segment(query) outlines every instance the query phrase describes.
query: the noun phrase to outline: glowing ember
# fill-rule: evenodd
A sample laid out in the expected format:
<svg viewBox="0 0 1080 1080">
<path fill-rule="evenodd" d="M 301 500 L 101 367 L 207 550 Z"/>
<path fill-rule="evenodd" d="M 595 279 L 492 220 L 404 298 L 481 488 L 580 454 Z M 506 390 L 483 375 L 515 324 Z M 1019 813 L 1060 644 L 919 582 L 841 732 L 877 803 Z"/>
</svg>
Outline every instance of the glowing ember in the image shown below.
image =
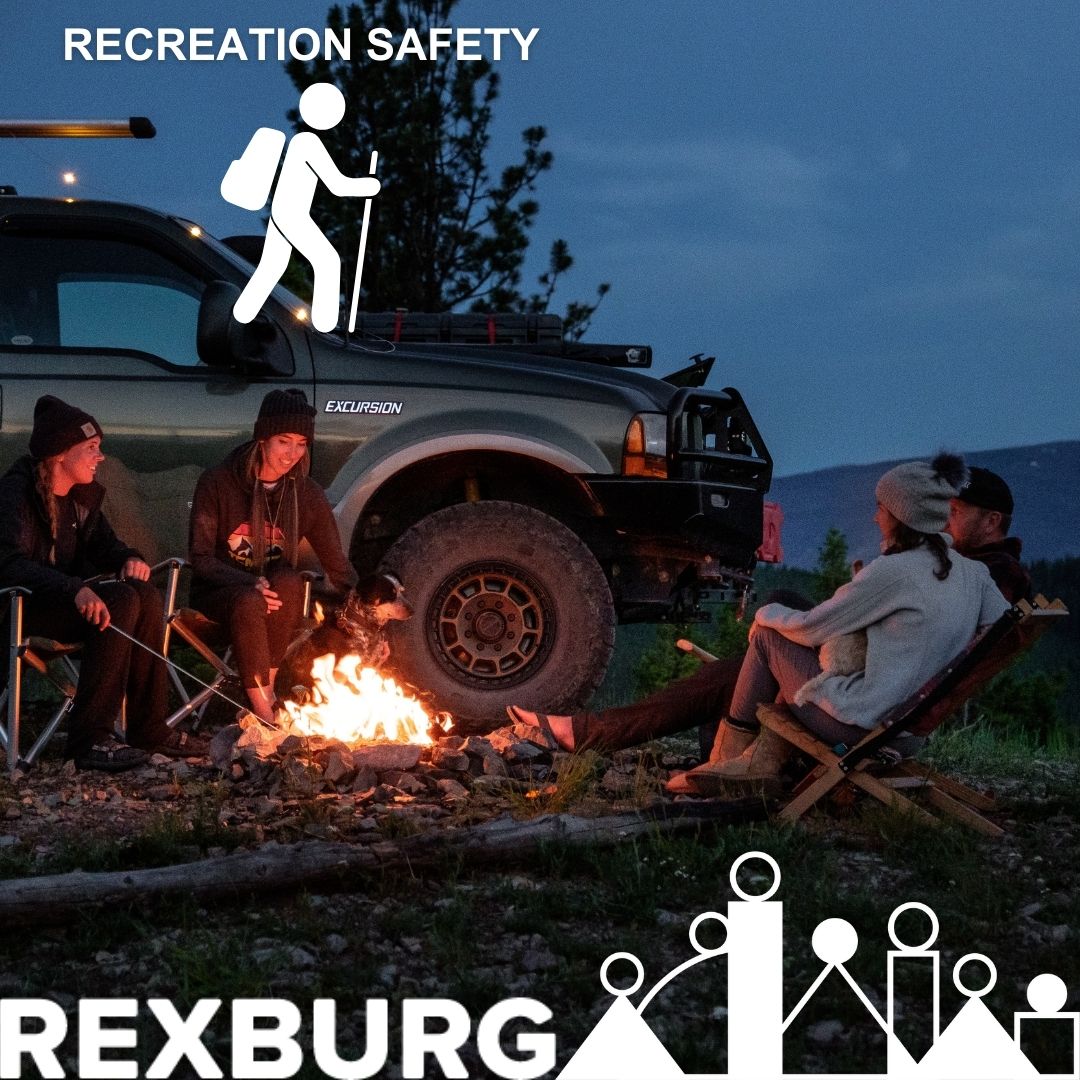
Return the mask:
<svg viewBox="0 0 1080 1080">
<path fill-rule="evenodd" d="M 328 654 L 314 659 L 312 666 L 312 698 L 304 705 L 285 702 L 295 733 L 306 736 L 321 736 L 352 744 L 361 742 L 382 741 L 428 745 L 433 742 L 429 734 L 431 717 L 418 700 L 408 695 L 391 679 L 380 676 L 374 668 L 360 666 L 359 656 L 349 654 L 334 664 L 334 655 Z"/>
</svg>

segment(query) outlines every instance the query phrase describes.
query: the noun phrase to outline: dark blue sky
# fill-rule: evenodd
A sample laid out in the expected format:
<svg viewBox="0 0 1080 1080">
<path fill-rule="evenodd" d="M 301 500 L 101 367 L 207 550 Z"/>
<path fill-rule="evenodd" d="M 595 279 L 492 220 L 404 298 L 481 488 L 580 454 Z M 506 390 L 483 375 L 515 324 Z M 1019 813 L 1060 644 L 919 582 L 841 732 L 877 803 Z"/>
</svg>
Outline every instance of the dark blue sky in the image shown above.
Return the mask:
<svg viewBox="0 0 1080 1080">
<path fill-rule="evenodd" d="M 562 299 L 589 295 L 600 279 L 613 283 L 589 337 L 653 344 L 660 373 L 702 350 L 719 357 L 713 382 L 742 389 L 783 472 L 928 453 L 943 444 L 974 449 L 1080 437 L 1080 365 L 1076 364 L 1080 261 L 1080 5 L 1070 2 L 803 2 L 564 3 L 557 0 L 463 2 L 456 25 L 540 26 L 530 61 L 504 60 L 493 164 L 513 158 L 523 126 L 545 123 L 557 164 L 540 184 L 535 273 L 553 236 L 568 238 L 577 263 Z M 0 180 L 29 193 L 60 194 L 59 170 L 72 166 L 86 195 L 133 200 L 195 218 L 217 234 L 254 231 L 255 217 L 224 204 L 217 192 L 219 178 L 257 125 L 281 126 L 296 94 L 278 62 L 64 62 L 63 26 L 323 27 L 327 3 L 161 3 L 7 5 L 0 19 L 0 108 L 9 117 L 151 115 L 160 133 L 152 143 L 15 141 L 0 147 Z"/>
</svg>

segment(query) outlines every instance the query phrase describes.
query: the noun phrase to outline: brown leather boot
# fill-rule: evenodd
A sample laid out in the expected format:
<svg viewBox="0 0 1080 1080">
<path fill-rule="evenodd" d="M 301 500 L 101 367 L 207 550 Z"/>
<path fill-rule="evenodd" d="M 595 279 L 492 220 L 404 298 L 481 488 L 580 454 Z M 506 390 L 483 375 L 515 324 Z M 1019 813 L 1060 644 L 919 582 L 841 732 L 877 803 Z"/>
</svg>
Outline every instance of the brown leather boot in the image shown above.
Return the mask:
<svg viewBox="0 0 1080 1080">
<path fill-rule="evenodd" d="M 709 754 L 708 763 L 713 764 L 721 764 L 738 758 L 751 746 L 756 737 L 756 732 L 735 726 L 727 717 L 720 722 L 713 745 Z"/>
<path fill-rule="evenodd" d="M 755 732 L 733 725 L 727 717 L 720 722 L 707 762 L 688 772 L 674 776 L 664 785 L 669 794 L 699 794 L 692 781 L 693 776 L 705 770 L 709 770 L 739 759 L 753 744 L 757 736 Z"/>
<path fill-rule="evenodd" d="M 791 752 L 787 742 L 767 728 L 763 730 L 739 756 L 722 762 L 709 762 L 683 774 L 673 777 L 665 787 L 670 794 L 688 794 L 706 796 L 756 794 L 760 793 L 771 794 L 779 791 L 781 770 Z"/>
</svg>

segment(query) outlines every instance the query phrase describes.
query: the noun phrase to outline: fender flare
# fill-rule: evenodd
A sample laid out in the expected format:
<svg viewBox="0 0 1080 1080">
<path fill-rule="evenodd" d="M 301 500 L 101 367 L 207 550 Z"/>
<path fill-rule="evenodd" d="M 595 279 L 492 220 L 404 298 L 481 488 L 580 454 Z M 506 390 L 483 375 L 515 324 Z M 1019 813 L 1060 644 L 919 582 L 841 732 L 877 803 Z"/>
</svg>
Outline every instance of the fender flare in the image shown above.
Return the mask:
<svg viewBox="0 0 1080 1080">
<path fill-rule="evenodd" d="M 381 459 L 352 483 L 333 509 L 339 532 L 346 544 L 352 536 L 363 510 L 374 493 L 397 473 L 428 458 L 445 454 L 478 451 L 507 453 L 531 458 L 553 466 L 569 474 L 593 474 L 597 471 L 582 459 L 552 444 L 516 436 L 455 434 L 428 440 L 405 447 Z"/>
</svg>

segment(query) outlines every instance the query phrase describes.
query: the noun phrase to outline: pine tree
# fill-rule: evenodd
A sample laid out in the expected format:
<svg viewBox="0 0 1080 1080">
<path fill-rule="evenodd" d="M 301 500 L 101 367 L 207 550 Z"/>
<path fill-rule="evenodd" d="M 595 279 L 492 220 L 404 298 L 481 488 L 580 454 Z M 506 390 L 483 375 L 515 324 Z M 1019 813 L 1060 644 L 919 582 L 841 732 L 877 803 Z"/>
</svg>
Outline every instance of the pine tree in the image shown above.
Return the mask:
<svg viewBox="0 0 1080 1080">
<path fill-rule="evenodd" d="M 493 109 L 499 93 L 499 75 L 488 60 L 458 62 L 448 50 L 433 60 L 374 61 L 354 46 L 352 60 L 290 60 L 285 68 L 300 92 L 315 82 L 336 83 L 347 99 L 345 120 L 320 136 L 340 170 L 352 176 L 368 175 L 372 150 L 380 152 L 377 174 L 384 186 L 373 204 L 364 270 L 362 309 L 370 311 L 410 310 L 436 312 L 467 308 L 476 311 L 533 313 L 545 311 L 573 260 L 565 240 L 555 240 L 537 292 L 522 293 L 522 270 L 539 205 L 534 196 L 538 178 L 553 166 L 544 126 L 531 126 L 522 131 L 522 157 L 494 178 L 489 161 Z M 451 14 L 458 0 L 366 0 L 330 9 L 325 25 L 339 34 L 351 26 L 353 41 L 362 41 L 371 27 L 387 27 L 398 40 L 405 27 L 415 27 L 424 41 L 430 26 L 453 26 Z M 340 253 L 358 252 L 361 219 L 357 200 L 337 199 L 320 190 L 312 215 Z M 595 302 L 571 301 L 564 320 L 567 336 L 579 339 L 609 285 L 599 285 Z M 288 115 L 296 130 L 304 130 L 297 109 Z M 342 277 L 349 294 L 351 266 Z M 292 273 L 290 285 L 305 291 Z M 294 271 L 306 272 L 298 259 Z"/>
<path fill-rule="evenodd" d="M 815 573 L 814 598 L 819 601 L 827 599 L 841 586 L 851 580 L 851 569 L 847 542 L 843 532 L 834 527 L 830 527 L 818 552 L 818 560 Z"/>
</svg>

